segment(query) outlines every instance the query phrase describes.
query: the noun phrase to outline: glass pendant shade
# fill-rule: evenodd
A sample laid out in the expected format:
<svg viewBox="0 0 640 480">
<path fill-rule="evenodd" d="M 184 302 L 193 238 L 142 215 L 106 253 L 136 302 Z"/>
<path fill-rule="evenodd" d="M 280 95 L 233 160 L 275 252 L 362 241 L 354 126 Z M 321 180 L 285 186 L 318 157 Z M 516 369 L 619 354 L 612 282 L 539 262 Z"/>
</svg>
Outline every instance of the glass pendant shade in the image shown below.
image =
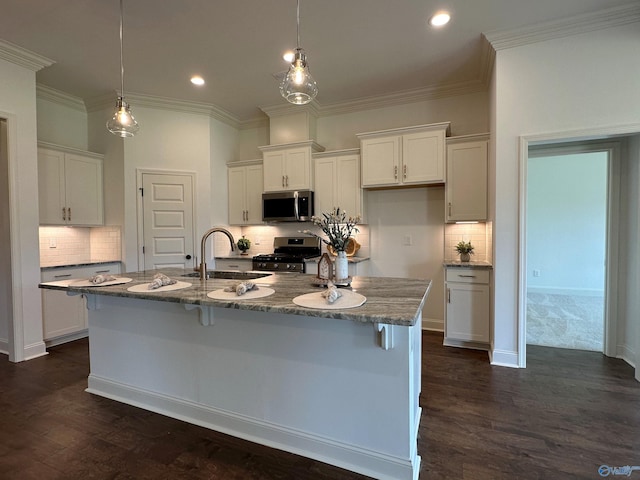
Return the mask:
<svg viewBox="0 0 640 480">
<path fill-rule="evenodd" d="M 123 0 L 120 0 L 120 27 L 119 32 L 120 54 L 120 77 L 121 83 L 120 96 L 117 97 L 116 108 L 113 116 L 106 124 L 107 129 L 113 134 L 125 138 L 134 136 L 139 131 L 139 126 L 132 114 L 129 106 L 124 100 L 124 71 L 123 48 L 123 19 L 124 15 Z"/>
<path fill-rule="evenodd" d="M 307 65 L 305 52 L 300 48 L 297 47 L 294 58 L 288 71 L 280 85 L 280 91 L 282 96 L 289 102 L 293 104 L 300 105 L 308 104 L 316 97 L 318 90 L 316 82 L 310 73 Z"/>
<path fill-rule="evenodd" d="M 139 131 L 139 126 L 132 114 L 129 106 L 122 97 L 118 97 L 116 105 L 116 109 L 112 118 L 108 121 L 106 125 L 109 131 L 113 134 L 124 138 L 128 137 L 132 137 Z"/>
</svg>

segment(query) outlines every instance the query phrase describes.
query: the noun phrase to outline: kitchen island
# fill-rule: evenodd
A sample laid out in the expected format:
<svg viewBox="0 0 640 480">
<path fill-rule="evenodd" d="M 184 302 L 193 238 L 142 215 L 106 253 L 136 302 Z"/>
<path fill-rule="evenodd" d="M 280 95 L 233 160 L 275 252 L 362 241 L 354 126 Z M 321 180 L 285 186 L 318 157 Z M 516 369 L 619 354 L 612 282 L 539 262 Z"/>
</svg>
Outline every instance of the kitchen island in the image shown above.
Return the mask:
<svg viewBox="0 0 640 480">
<path fill-rule="evenodd" d="M 130 292 L 129 287 L 150 282 L 156 271 L 126 273 L 121 276 L 132 278 L 131 283 L 102 287 L 74 287 L 59 281 L 40 285 L 44 288 L 66 289 L 69 294 L 87 294 L 91 370 L 86 391 L 245 439 L 329 463 L 379 479 L 418 479 L 420 459 L 417 453 L 417 432 L 420 419 L 421 311 L 430 286 L 429 280 L 355 277 L 350 288 L 368 299 L 362 307 L 344 309 L 305 308 L 291 302 L 297 296 L 322 290 L 313 284 L 314 276 L 294 273 L 274 274 L 254 280 L 262 289 L 273 288 L 273 295 L 252 299 L 213 300 L 206 294 L 232 284 L 235 280 L 181 278 L 185 271 L 168 269 L 161 271 L 173 278 L 193 284 L 184 289 L 164 292 Z"/>
</svg>

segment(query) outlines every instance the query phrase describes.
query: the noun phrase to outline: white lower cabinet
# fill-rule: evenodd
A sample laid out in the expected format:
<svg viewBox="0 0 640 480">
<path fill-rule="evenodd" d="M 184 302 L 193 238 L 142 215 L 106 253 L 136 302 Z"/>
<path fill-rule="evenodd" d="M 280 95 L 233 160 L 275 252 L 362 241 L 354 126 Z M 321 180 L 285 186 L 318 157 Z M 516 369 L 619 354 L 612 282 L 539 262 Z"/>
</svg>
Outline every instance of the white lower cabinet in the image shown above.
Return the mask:
<svg viewBox="0 0 640 480">
<path fill-rule="evenodd" d="M 216 270 L 224 270 L 243 271 L 247 271 L 252 270 L 252 256 L 247 256 L 249 257 L 235 259 L 225 258 L 224 259 L 218 258 L 215 259 L 215 266 Z"/>
<path fill-rule="evenodd" d="M 82 338 L 87 336 L 87 319 L 86 300 L 84 295 L 68 296 L 66 292 L 42 289 L 43 337 L 47 346 L 51 346 Z M 41 278 L 43 282 L 49 282 L 76 279 L 86 279 L 99 273 L 108 274 L 118 274 L 122 270 L 119 262 L 90 266 L 62 268 L 51 270 L 46 270 L 42 272 Z"/>
<path fill-rule="evenodd" d="M 483 349 L 488 349 L 490 341 L 490 270 L 478 268 L 448 267 L 446 271 L 445 296 L 445 332 L 444 345 Z"/>
</svg>

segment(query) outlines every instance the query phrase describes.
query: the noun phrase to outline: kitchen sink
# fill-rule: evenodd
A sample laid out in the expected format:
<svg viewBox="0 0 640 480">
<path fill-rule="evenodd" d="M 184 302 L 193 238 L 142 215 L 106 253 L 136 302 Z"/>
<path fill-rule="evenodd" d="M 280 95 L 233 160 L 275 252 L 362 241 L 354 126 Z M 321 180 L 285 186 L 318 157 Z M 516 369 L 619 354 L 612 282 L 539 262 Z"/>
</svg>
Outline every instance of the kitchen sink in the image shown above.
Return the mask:
<svg viewBox="0 0 640 480">
<path fill-rule="evenodd" d="M 248 280 L 260 278 L 271 275 L 271 273 L 252 272 L 226 271 L 215 270 L 211 271 L 207 271 L 207 279 L 221 279 L 244 280 Z M 200 272 L 194 272 L 186 274 L 180 276 L 187 277 L 196 278 L 200 277 Z"/>
</svg>

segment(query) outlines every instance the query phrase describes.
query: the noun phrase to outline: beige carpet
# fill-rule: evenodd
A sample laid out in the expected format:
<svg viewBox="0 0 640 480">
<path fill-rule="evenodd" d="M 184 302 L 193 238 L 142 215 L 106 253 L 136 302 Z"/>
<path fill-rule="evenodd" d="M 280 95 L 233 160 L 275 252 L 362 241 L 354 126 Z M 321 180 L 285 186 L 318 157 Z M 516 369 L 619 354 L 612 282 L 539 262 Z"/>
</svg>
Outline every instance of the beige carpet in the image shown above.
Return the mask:
<svg viewBox="0 0 640 480">
<path fill-rule="evenodd" d="M 600 296 L 578 296 L 536 293 L 529 292 L 527 296 L 527 344 L 603 352 L 604 320 L 604 298 Z"/>
</svg>

